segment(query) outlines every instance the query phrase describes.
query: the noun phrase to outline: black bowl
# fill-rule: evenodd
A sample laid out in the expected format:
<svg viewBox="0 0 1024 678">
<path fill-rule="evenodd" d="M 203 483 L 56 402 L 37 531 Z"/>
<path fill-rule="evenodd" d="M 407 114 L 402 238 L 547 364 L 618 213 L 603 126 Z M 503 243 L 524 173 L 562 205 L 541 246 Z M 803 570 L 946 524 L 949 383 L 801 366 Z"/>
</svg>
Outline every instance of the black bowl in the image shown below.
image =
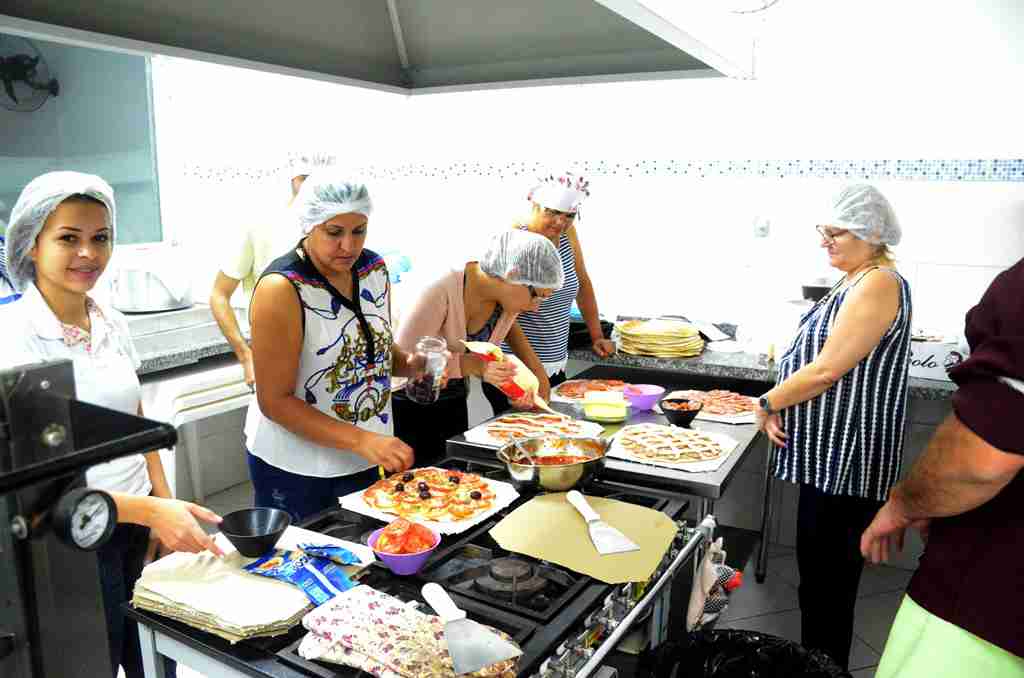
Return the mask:
<svg viewBox="0 0 1024 678">
<path fill-rule="evenodd" d="M 224 516 L 220 527 L 221 531 L 243 556 L 254 558 L 262 556 L 274 547 L 291 522 L 291 517 L 286 511 L 274 508 L 250 508 L 234 511 Z"/>
<path fill-rule="evenodd" d="M 702 403 L 688 399 L 675 397 L 677 398 L 663 398 L 659 403 L 661 410 L 670 423 L 677 426 L 688 428 L 702 408 Z M 674 403 L 695 403 L 700 406 L 696 409 L 683 411 L 679 410 L 673 410 L 665 407 L 665 402 Z"/>
</svg>

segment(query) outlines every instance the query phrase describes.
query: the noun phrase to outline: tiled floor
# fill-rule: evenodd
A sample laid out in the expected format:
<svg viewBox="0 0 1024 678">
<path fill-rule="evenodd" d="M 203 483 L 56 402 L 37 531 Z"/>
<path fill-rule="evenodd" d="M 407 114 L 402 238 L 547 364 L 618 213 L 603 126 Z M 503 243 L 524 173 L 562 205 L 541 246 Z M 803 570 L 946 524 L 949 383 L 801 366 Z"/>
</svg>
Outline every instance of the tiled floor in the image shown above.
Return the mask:
<svg viewBox="0 0 1024 678">
<path fill-rule="evenodd" d="M 795 553 L 791 548 L 773 545 L 769 552 L 768 574 L 763 584 L 756 583 L 753 557 L 745 569 L 743 586 L 735 592 L 718 628 L 749 629 L 771 634 L 799 642 L 801 628 L 797 588 L 799 581 Z M 885 566 L 867 566 L 862 577 L 855 616 L 853 645 L 849 664 L 854 678 L 873 678 L 880 657 L 891 625 L 912 572 Z"/>
<path fill-rule="evenodd" d="M 245 508 L 253 506 L 254 494 L 252 483 L 247 481 L 207 497 L 203 504 L 208 508 L 222 515 L 238 509 Z"/>
</svg>

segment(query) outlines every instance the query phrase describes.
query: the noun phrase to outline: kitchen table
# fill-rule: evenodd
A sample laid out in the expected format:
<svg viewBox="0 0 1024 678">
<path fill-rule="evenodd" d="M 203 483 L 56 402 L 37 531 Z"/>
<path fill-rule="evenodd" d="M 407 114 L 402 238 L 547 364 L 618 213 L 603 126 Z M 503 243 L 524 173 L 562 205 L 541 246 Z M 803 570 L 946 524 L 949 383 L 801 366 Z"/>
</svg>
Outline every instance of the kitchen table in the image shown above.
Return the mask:
<svg viewBox="0 0 1024 678">
<path fill-rule="evenodd" d="M 721 433 L 739 442 L 737 448 L 716 471 L 696 473 L 639 463 L 612 457 L 607 457 L 602 479 L 662 489 L 700 498 L 699 520 L 714 511 L 714 502 L 724 495 L 740 466 L 758 447 L 767 445 L 767 439 L 753 424 L 735 425 L 696 420 L 691 427 L 697 430 Z M 633 383 L 651 383 L 663 386 L 668 390 L 690 388 L 736 388 L 736 384 L 723 385 L 719 383 L 710 386 L 692 379 L 666 379 L 664 375 L 639 374 L 637 370 L 596 366 L 581 373 L 573 378 L 617 378 Z M 449 456 L 477 459 L 495 459 L 495 447 L 468 441 L 463 433 L 448 440 L 446 451 Z M 611 435 L 625 425 L 645 423 L 668 424 L 667 418 L 653 411 L 638 412 L 631 409 L 627 422 L 605 426 L 605 435 Z M 578 418 L 583 416 L 581 405 L 555 402 L 550 405 L 557 411 Z"/>
<path fill-rule="evenodd" d="M 770 492 L 771 486 L 769 439 L 753 424 L 737 425 L 696 420 L 691 427 L 698 430 L 722 433 L 738 441 L 738 447 L 716 471 L 695 473 L 655 466 L 609 457 L 601 476 L 609 481 L 651 487 L 697 497 L 700 501 L 698 506 L 697 521 L 714 512 L 715 502 L 725 495 L 733 478 L 746 460 L 761 448 L 765 450 L 763 467 L 764 491 L 761 526 L 758 532 L 763 546 L 768 543 L 771 512 Z M 690 388 L 707 389 L 724 388 L 748 395 L 760 395 L 765 387 L 756 381 L 715 376 L 696 376 L 657 370 L 631 368 L 617 365 L 601 364 L 587 369 L 572 378 L 579 379 L 620 379 L 632 383 L 649 383 L 665 387 L 667 391 Z M 468 441 L 463 434 L 448 440 L 446 449 L 448 456 L 476 460 L 494 460 L 496 448 Z M 653 411 L 637 412 L 631 409 L 629 421 L 605 427 L 605 431 L 609 436 L 624 425 L 643 423 L 668 424 L 664 416 Z M 583 417 L 581 406 L 567 403 L 551 403 L 554 410 L 579 418 Z M 765 575 L 766 551 L 763 547 L 759 553 L 757 579 L 762 582 Z"/>
</svg>

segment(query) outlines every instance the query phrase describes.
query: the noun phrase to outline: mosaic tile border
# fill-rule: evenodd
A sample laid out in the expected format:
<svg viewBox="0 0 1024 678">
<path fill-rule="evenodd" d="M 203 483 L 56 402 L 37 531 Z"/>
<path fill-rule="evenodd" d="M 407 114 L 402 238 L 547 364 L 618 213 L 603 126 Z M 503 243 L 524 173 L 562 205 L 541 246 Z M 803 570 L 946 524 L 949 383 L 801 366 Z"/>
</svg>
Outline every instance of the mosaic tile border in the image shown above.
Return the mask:
<svg viewBox="0 0 1024 678">
<path fill-rule="evenodd" d="M 586 176 L 620 176 L 624 177 L 673 176 L 692 178 L 716 178 L 741 177 L 887 180 L 1013 182 L 1024 182 L 1024 159 L 912 160 L 893 159 L 889 160 L 649 160 L 627 161 L 583 161 L 564 163 L 566 168 Z M 498 162 L 474 161 L 455 161 L 446 163 L 409 163 L 390 165 L 368 165 L 352 169 L 368 179 L 395 179 L 414 178 L 437 179 L 460 178 L 531 178 L 551 171 L 552 164 L 520 161 Z M 250 167 L 214 166 L 188 162 L 183 168 L 185 175 L 205 181 L 222 182 L 252 182 L 277 176 L 282 167 Z"/>
</svg>

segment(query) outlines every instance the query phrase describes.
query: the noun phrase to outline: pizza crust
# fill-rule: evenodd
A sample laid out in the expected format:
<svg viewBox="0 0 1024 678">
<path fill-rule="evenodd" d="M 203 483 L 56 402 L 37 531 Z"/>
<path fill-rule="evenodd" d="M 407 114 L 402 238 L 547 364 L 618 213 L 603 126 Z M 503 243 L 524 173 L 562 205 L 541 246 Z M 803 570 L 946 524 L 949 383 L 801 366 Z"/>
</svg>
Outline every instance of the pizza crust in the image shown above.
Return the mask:
<svg viewBox="0 0 1024 678">
<path fill-rule="evenodd" d="M 492 509 L 496 495 L 484 478 L 476 474 L 433 468 L 422 468 L 394 474 L 373 484 L 362 493 L 363 500 L 371 508 L 408 519 L 420 518 L 440 522 L 457 522 L 471 519 Z"/>
<path fill-rule="evenodd" d="M 603 427 L 597 424 L 576 419 L 567 416 L 544 413 L 511 413 L 484 423 L 466 432 L 465 436 L 467 441 L 492 446 L 500 447 L 514 440 L 542 436 L 573 437 L 596 437 L 602 435 Z"/>
<path fill-rule="evenodd" d="M 738 445 L 737 441 L 723 434 L 649 423 L 626 426 L 615 435 L 608 455 L 620 459 L 696 473 L 714 471 L 723 465 Z"/>
</svg>

